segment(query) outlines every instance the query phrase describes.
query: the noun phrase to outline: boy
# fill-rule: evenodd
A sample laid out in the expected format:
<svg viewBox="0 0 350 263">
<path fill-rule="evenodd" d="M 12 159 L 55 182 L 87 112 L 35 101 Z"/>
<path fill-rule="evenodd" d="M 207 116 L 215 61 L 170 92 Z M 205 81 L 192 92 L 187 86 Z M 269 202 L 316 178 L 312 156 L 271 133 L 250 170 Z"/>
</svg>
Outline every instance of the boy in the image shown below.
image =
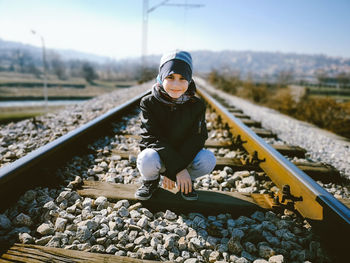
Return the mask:
<svg viewBox="0 0 350 263">
<path fill-rule="evenodd" d="M 172 189 L 176 182 L 182 196 L 186 200 L 198 200 L 198 195 L 193 188 L 193 181 L 197 178 L 211 172 L 215 168 L 216 160 L 212 152 L 203 149 L 205 141 L 208 137 L 205 119 L 205 105 L 202 100 L 194 96 L 196 87 L 192 77 L 192 58 L 188 52 L 178 50 L 163 55 L 160 62 L 159 73 L 157 77 L 157 82 L 152 88 L 152 94 L 144 97 L 140 102 L 141 114 L 141 135 L 142 139 L 140 145 L 142 151 L 137 157 L 137 166 L 141 174 L 142 184 L 135 194 L 136 199 L 147 201 L 158 187 L 160 174 L 164 175 L 163 184 L 164 188 Z"/>
</svg>

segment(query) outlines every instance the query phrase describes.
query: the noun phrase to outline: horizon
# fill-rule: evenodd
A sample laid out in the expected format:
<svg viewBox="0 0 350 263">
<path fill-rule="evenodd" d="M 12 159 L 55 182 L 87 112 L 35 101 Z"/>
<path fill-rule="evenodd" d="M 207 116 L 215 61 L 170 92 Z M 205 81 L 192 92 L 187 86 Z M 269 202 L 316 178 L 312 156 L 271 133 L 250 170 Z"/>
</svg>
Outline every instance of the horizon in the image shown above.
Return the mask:
<svg viewBox="0 0 350 263">
<path fill-rule="evenodd" d="M 305 55 L 321 55 L 338 58 L 350 59 L 350 37 L 347 32 L 350 27 L 350 17 L 346 14 L 350 7 L 350 2 L 345 0 L 338 0 L 334 2 L 311 0 L 306 2 L 301 0 L 287 1 L 270 0 L 263 3 L 257 0 L 237 1 L 222 0 L 218 1 L 201 0 L 183 1 L 172 0 L 168 3 L 183 4 L 201 4 L 205 6 L 198 8 L 185 8 L 161 6 L 149 14 L 148 47 L 148 56 L 159 55 L 169 50 L 176 49 L 184 49 L 190 51 L 206 50 L 215 52 L 219 51 L 260 52 Z M 123 59 L 140 57 L 142 48 L 142 0 L 118 1 L 105 0 L 101 1 L 92 0 L 88 2 L 81 0 L 70 1 L 16 0 L 0 0 L 0 24 L 7 25 L 0 32 L 0 38 L 6 41 L 11 41 L 41 47 L 39 36 L 31 34 L 29 30 L 34 30 L 44 37 L 46 48 L 80 52 L 118 60 Z M 162 1 L 149 1 L 149 9 Z"/>
<path fill-rule="evenodd" d="M 285 55 L 308 56 L 324 56 L 330 58 L 350 60 L 350 56 L 348 57 L 338 56 L 334 56 L 326 54 L 318 53 L 304 53 L 292 52 L 274 51 L 252 50 L 237 50 L 231 49 L 215 50 L 203 49 L 200 49 L 196 50 L 188 50 L 186 51 L 193 52 L 241 52 L 262 53 L 281 54 Z M 138 56 L 131 56 L 119 58 L 114 58 L 98 54 L 96 54 L 79 50 L 71 49 L 62 49 L 46 47 L 47 50 L 54 51 L 74 52 L 81 53 L 87 55 L 91 55 L 106 59 L 107 60 L 113 60 L 118 61 L 131 59 L 140 59 L 142 55 Z M 7 42 L 11 42 L 29 46 L 36 48 L 41 49 L 42 47 L 30 44 L 31 43 L 25 43 L 16 41 L 8 40 L 0 38 L 0 40 Z M 162 52 L 157 54 L 149 54 L 146 56 L 162 56 Z"/>
</svg>

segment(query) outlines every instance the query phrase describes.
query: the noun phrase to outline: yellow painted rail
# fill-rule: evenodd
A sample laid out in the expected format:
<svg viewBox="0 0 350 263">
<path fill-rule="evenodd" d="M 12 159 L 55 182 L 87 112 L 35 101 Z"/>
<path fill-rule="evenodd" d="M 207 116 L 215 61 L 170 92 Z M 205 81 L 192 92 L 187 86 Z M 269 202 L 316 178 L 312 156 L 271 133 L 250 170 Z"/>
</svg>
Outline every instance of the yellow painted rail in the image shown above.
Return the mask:
<svg viewBox="0 0 350 263">
<path fill-rule="evenodd" d="M 297 201 L 295 207 L 303 217 L 314 220 L 320 221 L 326 218 L 335 217 L 348 227 L 350 226 L 350 209 L 336 199 L 307 175 L 284 157 L 263 140 L 218 102 L 202 89 L 198 88 L 196 92 L 209 104 L 211 108 L 219 114 L 223 122 L 227 124 L 232 134 L 236 136 L 240 135 L 241 140 L 245 142 L 243 146 L 249 154 L 253 155 L 256 150 L 258 158 L 265 161 L 260 163 L 260 166 L 277 186 L 282 189 L 284 185 L 289 185 L 291 190 L 291 194 L 296 197 L 302 197 L 302 201 Z"/>
</svg>

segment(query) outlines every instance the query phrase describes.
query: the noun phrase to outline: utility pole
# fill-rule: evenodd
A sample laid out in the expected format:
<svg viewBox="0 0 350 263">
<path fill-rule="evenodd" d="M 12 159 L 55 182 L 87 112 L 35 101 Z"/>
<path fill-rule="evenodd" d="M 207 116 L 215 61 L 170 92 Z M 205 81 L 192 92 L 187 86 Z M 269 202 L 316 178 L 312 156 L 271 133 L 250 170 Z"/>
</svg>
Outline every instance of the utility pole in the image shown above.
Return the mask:
<svg viewBox="0 0 350 263">
<path fill-rule="evenodd" d="M 197 8 L 202 7 L 205 5 L 199 4 L 186 4 L 188 3 L 182 4 L 177 4 L 167 3 L 171 0 L 165 0 L 156 5 L 152 6 L 154 7 L 149 8 L 149 1 L 147 0 L 143 0 L 143 14 L 142 35 L 142 67 L 146 69 L 147 63 L 146 58 L 147 54 L 148 44 L 148 14 L 150 13 L 159 7 L 164 6 L 180 7 L 191 8 Z"/>
<path fill-rule="evenodd" d="M 37 33 L 36 31 L 32 30 L 31 31 L 33 35 L 37 35 L 40 37 L 42 44 L 42 50 L 43 68 L 44 81 L 43 83 L 44 93 L 45 109 L 47 113 L 48 111 L 48 101 L 47 84 L 46 66 L 46 57 L 45 42 L 43 36 Z"/>
</svg>

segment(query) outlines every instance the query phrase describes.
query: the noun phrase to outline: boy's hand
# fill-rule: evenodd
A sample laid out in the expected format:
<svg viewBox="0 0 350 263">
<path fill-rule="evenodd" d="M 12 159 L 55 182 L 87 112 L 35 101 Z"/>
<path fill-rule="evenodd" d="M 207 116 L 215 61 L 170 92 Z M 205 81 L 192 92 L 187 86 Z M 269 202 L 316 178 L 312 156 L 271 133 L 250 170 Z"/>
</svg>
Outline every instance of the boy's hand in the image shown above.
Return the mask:
<svg viewBox="0 0 350 263">
<path fill-rule="evenodd" d="M 188 169 L 185 169 L 181 171 L 176 175 L 177 181 L 177 185 L 180 191 L 186 194 L 187 194 L 190 192 L 192 192 L 192 181 L 190 176 L 187 170 Z"/>
<path fill-rule="evenodd" d="M 174 188 L 175 186 L 175 182 L 167 177 L 165 176 L 164 175 L 163 182 L 163 186 L 165 189 L 169 189 L 170 190 Z"/>
</svg>

